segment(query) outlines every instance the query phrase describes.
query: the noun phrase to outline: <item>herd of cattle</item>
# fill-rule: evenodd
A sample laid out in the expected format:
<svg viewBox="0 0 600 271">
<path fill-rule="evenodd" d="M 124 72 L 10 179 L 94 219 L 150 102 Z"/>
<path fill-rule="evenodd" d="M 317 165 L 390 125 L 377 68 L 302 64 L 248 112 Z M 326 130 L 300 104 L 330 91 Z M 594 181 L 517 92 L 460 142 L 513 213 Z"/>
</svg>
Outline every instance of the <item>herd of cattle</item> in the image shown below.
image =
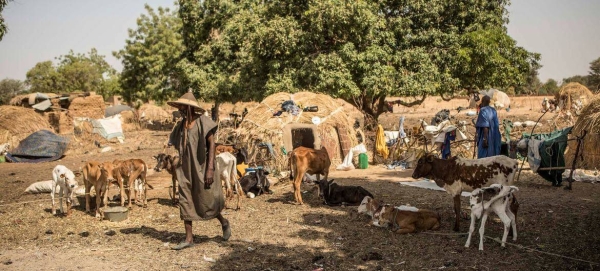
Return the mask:
<svg viewBox="0 0 600 271">
<path fill-rule="evenodd" d="M 453 196 L 455 216 L 454 230 L 458 231 L 460 218 L 461 194 L 462 190 L 471 191 L 469 204 L 471 211 L 471 222 L 468 239 L 465 246 L 469 246 L 476 222 L 481 218 L 479 250 L 483 250 L 483 238 L 485 222 L 490 212 L 496 213 L 504 224 L 503 247 L 509 233 L 516 240 L 516 218 L 519 205 L 513 193 L 518 189 L 511 185 L 517 169 L 517 161 L 505 156 L 497 156 L 474 160 L 454 157 L 446 160 L 440 159 L 432 154 L 427 154 L 419 159 L 413 173 L 412 178 L 429 178 Z M 300 187 L 307 173 L 316 175 L 320 197 L 327 206 L 346 205 L 358 206 L 358 213 L 370 215 L 373 225 L 390 228 L 397 233 L 409 233 L 427 230 L 434 230 L 440 228 L 440 215 L 430 210 L 422 210 L 409 206 L 394 206 L 384 204 L 363 187 L 357 186 L 341 186 L 328 179 L 329 170 L 331 163 L 325 147 L 318 150 L 302 147 L 298 147 L 288 154 L 290 177 L 293 181 L 294 198 L 298 204 L 303 204 Z M 90 212 L 90 188 L 95 187 L 96 200 L 95 217 L 103 218 L 102 206 L 107 206 L 108 187 L 112 184 L 117 184 L 120 190 L 120 204 L 125 207 L 125 194 L 131 209 L 132 199 L 146 207 L 147 203 L 146 189 L 154 189 L 146 181 L 148 167 L 142 159 L 132 159 L 107 162 L 88 161 L 77 174 L 60 164 L 53 171 L 53 189 L 59 185 L 60 210 L 63 214 L 62 199 L 66 192 L 67 210 L 69 216 L 74 189 L 77 185 L 75 177 L 82 174 L 85 187 L 86 212 Z M 215 161 L 215 171 L 214 182 L 222 184 L 227 200 L 237 196 L 237 205 L 235 209 L 240 209 L 240 195 L 252 197 L 265 193 L 271 193 L 270 184 L 266 176 L 270 173 L 259 167 L 245 174 L 235 167 L 239 164 L 248 164 L 247 151 L 229 146 L 218 146 Z M 154 170 L 158 172 L 165 170 L 172 176 L 172 203 L 177 204 L 177 175 L 175 169 L 181 162 L 178 157 L 162 153 L 153 157 L 157 162 Z M 52 213 L 56 214 L 54 190 L 52 194 Z M 324 175 L 324 179 L 320 180 L 320 175 Z"/>
</svg>

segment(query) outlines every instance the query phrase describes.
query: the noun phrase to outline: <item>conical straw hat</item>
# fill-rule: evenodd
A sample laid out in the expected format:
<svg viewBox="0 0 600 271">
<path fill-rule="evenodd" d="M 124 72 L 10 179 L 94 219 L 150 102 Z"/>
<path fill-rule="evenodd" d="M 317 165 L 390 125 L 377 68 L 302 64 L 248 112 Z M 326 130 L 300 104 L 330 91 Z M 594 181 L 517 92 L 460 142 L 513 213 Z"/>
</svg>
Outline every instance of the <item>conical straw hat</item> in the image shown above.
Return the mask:
<svg viewBox="0 0 600 271">
<path fill-rule="evenodd" d="M 197 100 L 196 99 L 191 91 L 189 91 L 175 101 L 167 102 L 168 105 L 179 108 L 183 106 L 190 106 L 195 109 L 198 110 L 202 110 L 202 109 L 198 104 Z"/>
</svg>

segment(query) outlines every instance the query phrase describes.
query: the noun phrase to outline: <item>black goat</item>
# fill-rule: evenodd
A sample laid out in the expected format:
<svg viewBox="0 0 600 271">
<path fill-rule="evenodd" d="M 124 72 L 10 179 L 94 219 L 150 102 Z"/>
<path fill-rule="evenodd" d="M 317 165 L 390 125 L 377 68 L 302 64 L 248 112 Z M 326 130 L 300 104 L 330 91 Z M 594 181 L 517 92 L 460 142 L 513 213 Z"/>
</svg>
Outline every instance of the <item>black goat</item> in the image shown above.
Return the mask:
<svg viewBox="0 0 600 271">
<path fill-rule="evenodd" d="M 321 180 L 319 184 L 320 195 L 324 200 L 325 205 L 340 205 L 342 204 L 355 206 L 359 205 L 366 195 L 367 196 L 374 198 L 372 194 L 365 189 L 360 186 L 341 186 L 333 182 L 333 178 L 331 181 Z"/>
</svg>

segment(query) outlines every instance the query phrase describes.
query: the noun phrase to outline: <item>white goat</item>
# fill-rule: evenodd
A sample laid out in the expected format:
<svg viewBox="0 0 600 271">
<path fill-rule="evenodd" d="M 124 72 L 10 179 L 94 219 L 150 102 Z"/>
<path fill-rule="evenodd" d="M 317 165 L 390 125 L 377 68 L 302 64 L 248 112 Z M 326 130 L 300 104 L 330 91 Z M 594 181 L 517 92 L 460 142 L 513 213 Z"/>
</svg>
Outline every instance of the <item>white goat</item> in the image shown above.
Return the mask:
<svg viewBox="0 0 600 271">
<path fill-rule="evenodd" d="M 62 165 L 57 165 L 53 170 L 53 181 L 51 194 L 52 202 L 52 214 L 56 215 L 55 198 L 56 187 L 60 185 L 59 196 L 59 205 L 61 213 L 64 213 L 62 202 L 65 194 L 66 198 L 67 211 L 66 216 L 70 215 L 72 202 L 73 202 L 73 195 L 78 183 L 75 179 L 75 176 L 79 176 L 80 173 L 75 174 L 70 170 L 66 167 Z"/>
<path fill-rule="evenodd" d="M 480 189 L 475 189 L 471 194 L 470 200 L 471 214 L 471 221 L 468 238 L 464 247 L 469 247 L 471 242 L 471 238 L 475 228 L 475 224 L 477 220 L 481 219 L 481 223 L 479 231 L 480 237 L 479 250 L 483 250 L 483 246 L 485 226 L 486 221 L 490 211 L 496 213 L 502 221 L 504 225 L 504 232 L 501 246 L 505 247 L 506 240 L 509 232 L 509 227 L 512 226 L 513 234 L 513 241 L 517 241 L 516 218 L 516 213 L 518 210 L 518 203 L 513 194 L 514 191 L 518 191 L 518 188 L 514 186 L 510 186 L 509 193 L 505 196 L 492 201 L 489 201 L 497 195 L 503 190 L 503 186 L 499 184 L 494 184 L 489 187 Z"/>
</svg>

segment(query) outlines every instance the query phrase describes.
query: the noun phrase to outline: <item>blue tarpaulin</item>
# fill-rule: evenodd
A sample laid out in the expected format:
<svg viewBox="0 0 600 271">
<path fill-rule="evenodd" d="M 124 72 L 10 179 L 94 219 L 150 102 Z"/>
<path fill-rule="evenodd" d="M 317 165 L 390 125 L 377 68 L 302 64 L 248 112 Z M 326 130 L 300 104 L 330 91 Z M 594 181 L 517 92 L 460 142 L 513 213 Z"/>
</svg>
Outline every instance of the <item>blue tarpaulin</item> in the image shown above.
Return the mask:
<svg viewBox="0 0 600 271">
<path fill-rule="evenodd" d="M 14 162 L 18 163 L 20 162 L 33 163 L 53 161 L 62 158 L 68 147 L 69 139 L 55 134 L 53 132 L 46 130 L 41 130 L 33 133 L 19 143 L 18 147 L 7 153 L 6 157 L 9 162 Z"/>
</svg>

